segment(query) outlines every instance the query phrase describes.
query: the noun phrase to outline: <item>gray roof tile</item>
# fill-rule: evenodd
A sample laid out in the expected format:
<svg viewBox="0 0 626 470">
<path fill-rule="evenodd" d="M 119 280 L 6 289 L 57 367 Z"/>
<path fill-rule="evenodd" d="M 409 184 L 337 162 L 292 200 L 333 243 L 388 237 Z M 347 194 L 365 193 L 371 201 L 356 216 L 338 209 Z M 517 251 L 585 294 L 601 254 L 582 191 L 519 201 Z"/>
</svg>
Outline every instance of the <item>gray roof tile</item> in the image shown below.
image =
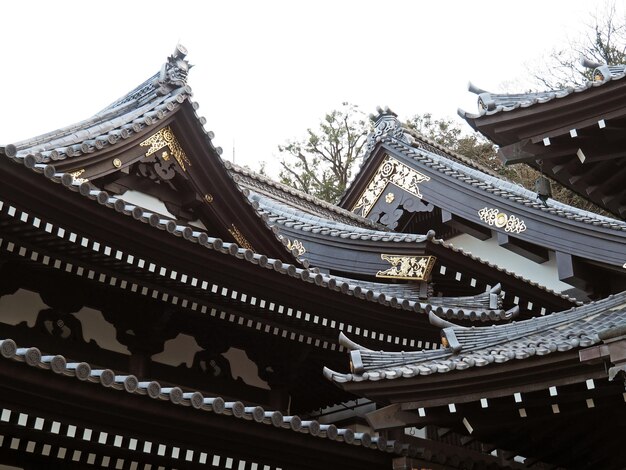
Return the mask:
<svg viewBox="0 0 626 470">
<path fill-rule="evenodd" d="M 626 325 L 626 291 L 599 301 L 593 302 L 583 306 L 545 316 L 508 324 L 483 327 L 461 327 L 431 316 L 431 321 L 442 328 L 442 336 L 449 345 L 443 349 L 403 352 L 372 351 L 360 348 L 342 335 L 339 342 L 351 350 L 352 363 L 359 365 L 349 374 L 341 374 L 325 368 L 325 377 L 338 383 L 378 380 L 385 378 L 412 377 L 485 366 L 492 364 L 568 351 L 575 348 L 583 348 L 599 343 L 601 333 L 616 327 Z"/>
<path fill-rule="evenodd" d="M 258 425 L 268 425 L 299 433 L 309 434 L 313 437 L 322 438 L 373 449 L 379 448 L 375 438 L 367 433 L 355 433 L 349 429 L 338 428 L 334 425 L 321 425 L 317 420 L 302 420 L 298 415 L 284 416 L 279 411 L 266 411 L 261 406 L 249 407 L 238 401 L 227 401 L 218 396 L 206 397 L 198 391 L 185 391 L 178 387 L 163 386 L 157 381 L 136 377 L 123 372 L 117 373 L 109 369 L 94 369 L 88 363 L 66 359 L 60 355 L 42 354 L 37 347 L 19 348 L 12 339 L 0 340 L 0 360 L 24 363 L 24 367 L 28 366 L 41 370 L 41 374 L 52 372 L 68 380 L 88 381 L 95 386 L 99 384 L 110 390 L 110 393 L 126 393 L 134 395 L 143 396 L 147 399 L 159 399 L 177 405 L 192 407 L 197 413 L 208 412 L 249 421 L 251 426 Z M 398 453 L 395 441 L 386 441 L 382 451 Z"/>
<path fill-rule="evenodd" d="M 584 62 L 588 65 L 595 65 L 593 73 L 594 81 L 586 81 L 583 85 L 566 87 L 559 89 L 536 92 L 509 94 L 490 93 L 477 87 L 470 83 L 468 89 L 478 95 L 478 114 L 470 113 L 459 109 L 459 115 L 464 118 L 476 119 L 482 116 L 488 116 L 502 112 L 507 112 L 522 108 L 526 108 L 537 104 L 546 103 L 555 99 L 561 99 L 575 93 L 580 93 L 590 89 L 602 86 L 610 82 L 623 79 L 626 75 L 626 65 L 617 65 L 613 66 L 596 64 Z"/>
<path fill-rule="evenodd" d="M 439 171 L 444 168 L 453 170 L 450 175 L 466 183 L 496 195 L 524 205 L 533 209 L 559 216 L 570 220 L 576 216 L 582 222 L 618 231 L 626 232 L 626 222 L 614 219 L 580 209 L 549 199 L 544 204 L 539 200 L 537 194 L 518 185 L 469 167 L 463 163 L 453 160 L 451 155 L 445 156 L 410 146 L 391 137 L 384 137 L 383 142 L 387 143 L 403 154 L 429 167 Z"/>
</svg>

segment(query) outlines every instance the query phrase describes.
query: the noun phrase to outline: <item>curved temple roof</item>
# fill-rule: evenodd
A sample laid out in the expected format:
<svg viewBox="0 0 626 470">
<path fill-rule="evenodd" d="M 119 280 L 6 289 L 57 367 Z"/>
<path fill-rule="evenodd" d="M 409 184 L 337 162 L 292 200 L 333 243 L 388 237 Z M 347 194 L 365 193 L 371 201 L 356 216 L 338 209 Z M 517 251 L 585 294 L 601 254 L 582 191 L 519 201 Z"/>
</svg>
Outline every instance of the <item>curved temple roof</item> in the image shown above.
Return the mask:
<svg viewBox="0 0 626 470">
<path fill-rule="evenodd" d="M 466 158 L 453 153 L 440 146 L 436 147 L 421 137 L 415 138 L 415 133 L 403 126 L 397 121 L 398 128 L 395 134 L 387 132 L 378 137 L 377 141 L 384 144 L 389 144 L 403 155 L 438 172 L 456 179 L 463 184 L 467 184 L 491 194 L 499 198 L 503 198 L 525 207 L 544 212 L 566 219 L 626 232 L 626 222 L 577 208 L 549 198 L 545 203 L 540 200 L 537 193 L 493 175 L 478 167 Z M 376 119 L 385 118 L 383 114 Z"/>
<path fill-rule="evenodd" d="M 439 239 L 431 232 L 425 236 L 416 234 L 394 232 L 360 216 L 270 180 L 249 170 L 230 165 L 231 171 L 246 177 L 234 179 L 238 184 L 248 190 L 248 196 L 262 216 L 286 238 L 304 241 L 308 238 L 324 243 L 343 247 L 353 257 L 361 246 L 378 247 L 381 253 L 387 250 L 422 250 L 427 241 L 443 248 L 452 255 L 456 254 L 482 265 L 496 269 L 505 276 L 513 278 L 567 301 L 574 303 L 574 299 L 551 290 L 500 267 L 496 266 Z M 457 304 L 455 298 L 443 298 L 441 302 L 451 301 L 447 306 L 455 310 L 436 310 L 447 318 L 462 319 L 473 318 L 476 313 L 482 320 L 486 320 L 485 315 L 490 318 L 511 318 L 503 311 L 495 313 L 491 311 L 475 312 L 462 309 L 469 307 L 467 303 Z M 367 290 L 397 297 L 396 290 L 400 289 L 404 295 L 399 298 L 416 300 L 415 296 L 400 284 L 368 283 Z M 340 268 L 332 263 L 336 259 L 320 259 L 313 256 L 316 246 L 310 245 L 300 257 L 311 262 L 312 265 L 321 268 Z M 433 142 L 426 144 L 431 151 L 445 155 L 444 149 Z M 367 282 L 346 279 L 347 284 L 366 286 Z M 432 298 L 433 304 L 440 305 L 438 298 Z M 302 201 L 313 203 L 304 205 Z M 459 160 L 465 157 L 457 156 Z"/>
<path fill-rule="evenodd" d="M 598 297 L 621 291 L 626 280 L 626 222 L 579 209 L 550 199 L 543 202 L 535 192 L 487 173 L 451 153 L 422 140 L 400 123 L 391 111 L 385 111 L 376 118 L 376 128 L 370 137 L 371 152 L 358 177 L 343 198 L 341 206 L 363 211 L 362 201 L 369 201 L 368 212 L 376 220 L 386 218 L 389 213 L 399 213 L 404 223 L 431 228 L 433 224 L 471 234 L 483 239 L 494 238 L 494 243 L 537 262 L 544 262 L 552 258 L 557 259 L 558 279 L 579 289 L 577 294 L 582 300 L 587 294 Z M 388 177 L 376 177 L 385 164 L 391 164 L 422 179 L 417 196 L 397 185 L 391 180 L 402 173 L 398 169 Z M 415 215 L 411 214 L 413 207 L 405 207 L 405 200 L 409 202 L 417 200 L 422 206 Z M 601 265 L 602 277 L 589 275 L 594 269 L 586 269 L 589 264 Z M 517 226 L 499 225 L 493 220 L 496 215 Z M 383 193 L 396 195 L 389 202 Z"/>
<path fill-rule="evenodd" d="M 431 316 L 431 321 L 442 329 L 442 343 L 446 346 L 441 349 L 410 352 L 391 352 L 366 350 L 343 337 L 339 340 L 350 350 L 352 373 L 344 374 L 325 369 L 324 373 L 327 378 L 337 383 L 372 381 L 387 379 L 408 378 L 439 373 L 454 373 L 474 367 L 482 367 L 514 360 L 521 360 L 563 352 L 578 348 L 584 348 L 600 343 L 600 333 L 626 324 L 626 292 L 602 300 L 561 312 L 504 325 L 465 328 Z"/>
<path fill-rule="evenodd" d="M 610 82 L 623 79 L 626 75 L 626 65 L 622 64 L 616 65 L 599 64 L 583 59 L 581 63 L 588 68 L 593 69 L 592 76 L 594 80 L 586 81 L 582 86 L 571 86 L 553 90 L 512 94 L 508 93 L 491 93 L 469 83 L 468 90 L 478 96 L 478 115 L 459 109 L 458 112 L 459 116 L 469 120 L 478 118 L 485 115 L 491 115 L 503 112 L 512 111 L 519 108 L 526 108 L 534 105 L 548 102 L 555 99 L 563 98 L 572 94 L 584 92 L 589 89 L 602 86 Z"/>
<path fill-rule="evenodd" d="M 262 249 L 266 254 L 292 262 L 298 262 L 276 235 L 258 215 L 240 189 L 233 181 L 220 157 L 222 149 L 213 145 L 213 133 L 204 130 L 205 118 L 196 115 L 197 103 L 191 102 L 192 90 L 187 84 L 187 74 L 191 64 L 185 59 L 187 51 L 180 44 L 158 73 L 103 110 L 86 120 L 34 138 L 0 147 L 0 152 L 13 160 L 39 172 L 53 172 L 59 179 L 64 176 L 70 186 L 72 179 L 79 183 L 88 181 L 94 190 L 102 188 L 101 178 L 127 174 L 132 166 L 151 154 L 146 145 L 145 139 L 153 137 L 170 125 L 176 149 L 170 149 L 185 176 L 183 183 L 186 191 L 197 193 L 197 198 L 202 201 L 207 197 L 211 208 L 200 207 L 200 213 L 215 219 L 222 238 L 233 238 L 240 244 L 247 244 Z M 204 191 L 220 189 L 219 199 Z M 184 146 L 192 150 L 187 150 L 193 163 L 186 156 Z"/>
<path fill-rule="evenodd" d="M 592 79 L 582 85 L 541 92 L 513 94 L 491 93 L 470 85 L 470 91 L 478 94 L 478 114 L 459 110 L 459 114 L 475 129 L 499 145 L 498 156 L 507 165 L 523 163 L 528 164 L 603 209 L 621 218 L 626 218 L 626 193 L 622 185 L 626 172 L 623 163 L 626 155 L 624 148 L 624 128 L 626 120 L 626 96 L 624 92 L 626 85 L 626 65 L 603 65 L 583 60 L 583 65 L 591 69 Z"/>
<path fill-rule="evenodd" d="M 184 390 L 177 386 L 164 386 L 157 381 L 124 373 L 117 373 L 110 369 L 95 368 L 86 362 L 70 360 L 61 355 L 44 354 L 36 347 L 18 347 L 12 339 L 0 340 L 0 360 L 19 363 L 40 370 L 44 381 L 43 374 L 51 372 L 66 379 L 86 383 L 90 383 L 94 386 L 100 385 L 113 393 L 125 393 L 163 402 L 163 406 L 174 405 L 191 408 L 198 413 L 211 413 L 242 420 L 241 426 L 250 426 L 267 425 L 297 433 L 307 434 L 314 438 L 321 438 L 376 450 L 398 454 L 410 452 L 409 448 L 398 441 L 390 440 L 364 432 L 356 432 L 346 428 L 339 428 L 332 424 L 322 424 L 315 420 L 303 419 L 296 415 L 286 417 L 278 411 L 267 411 L 259 406 L 247 406 L 239 401 L 228 401 L 219 396 L 206 396 L 199 391 Z"/>
</svg>

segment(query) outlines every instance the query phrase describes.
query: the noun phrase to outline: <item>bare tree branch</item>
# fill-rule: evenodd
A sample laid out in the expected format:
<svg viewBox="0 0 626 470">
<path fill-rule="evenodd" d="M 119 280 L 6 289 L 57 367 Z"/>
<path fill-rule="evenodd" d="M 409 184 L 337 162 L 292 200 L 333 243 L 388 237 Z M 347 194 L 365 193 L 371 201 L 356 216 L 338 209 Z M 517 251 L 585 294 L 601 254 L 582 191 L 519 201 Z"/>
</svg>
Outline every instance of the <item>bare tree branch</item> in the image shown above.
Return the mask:
<svg viewBox="0 0 626 470">
<path fill-rule="evenodd" d="M 556 48 L 549 52 L 546 57 L 530 67 L 529 73 L 533 81 L 542 89 L 557 89 L 569 86 L 580 86 L 592 79 L 592 70 L 583 67 L 580 62 L 581 57 L 598 63 L 612 65 L 622 64 L 626 62 L 626 18 L 624 12 L 619 10 L 614 1 L 608 1 L 591 16 L 591 22 L 584 25 L 585 29 L 579 37 L 569 40 L 567 46 L 563 48 Z"/>
</svg>

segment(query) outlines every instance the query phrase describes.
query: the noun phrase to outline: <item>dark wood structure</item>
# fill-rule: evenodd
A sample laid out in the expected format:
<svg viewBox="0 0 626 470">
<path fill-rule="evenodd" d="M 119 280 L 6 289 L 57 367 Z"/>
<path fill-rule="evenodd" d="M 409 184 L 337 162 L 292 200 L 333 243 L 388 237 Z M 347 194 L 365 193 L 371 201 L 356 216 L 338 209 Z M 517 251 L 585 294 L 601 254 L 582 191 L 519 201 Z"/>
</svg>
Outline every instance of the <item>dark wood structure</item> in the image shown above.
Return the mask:
<svg viewBox="0 0 626 470">
<path fill-rule="evenodd" d="M 395 458 L 413 458 L 430 468 L 448 447 L 442 442 L 372 432 L 363 419 L 363 409 L 374 409 L 376 404 L 335 387 L 321 376 L 324 365 L 343 370 L 346 347 L 336 339 L 342 331 L 371 348 L 396 350 L 439 349 L 439 332 L 429 321 L 429 314 L 468 325 L 497 323 L 562 310 L 580 303 L 453 247 L 426 230 L 419 235 L 394 232 L 389 227 L 302 194 L 222 161 L 187 86 L 186 50 L 179 46 L 159 72 L 128 94 L 85 121 L 24 141 L 0 147 L 0 340 L 0 463 L 23 468 L 110 468 L 133 469 L 214 467 L 219 468 L 392 468 Z M 464 458 L 483 466 L 497 460 L 479 449 L 461 449 Z"/>
<path fill-rule="evenodd" d="M 624 163 L 626 158 L 624 140 L 626 93 L 625 69 L 624 65 L 610 66 L 584 62 L 593 69 L 593 80 L 578 88 L 567 88 L 538 93 L 506 94 L 490 93 L 472 86 L 470 90 L 478 94 L 479 113 L 458 112 L 462 117 L 475 129 L 500 146 L 498 154 L 506 164 L 526 163 L 542 171 L 548 176 L 621 219 L 626 218 L 626 194 L 623 183 L 626 173 Z"/>
<path fill-rule="evenodd" d="M 499 325 L 497 340 L 511 340 L 512 320 L 549 321 L 550 314 L 578 307 L 589 314 L 593 308 L 580 302 L 587 296 L 601 297 L 619 289 L 623 279 L 616 266 L 623 257 L 623 223 L 553 205 L 537 206 L 529 195 L 473 167 L 461 158 L 418 138 L 400 126 L 392 113 L 382 112 L 370 140 L 370 157 L 339 208 L 222 161 L 188 88 L 186 51 L 180 45 L 157 74 L 88 120 L 28 140 L 0 147 L 0 428 L 0 464 L 23 468 L 111 468 L 142 470 L 209 467 L 226 469 L 389 468 L 522 468 L 522 464 L 502 458 L 508 444 L 487 433 L 467 444 L 443 421 L 404 423 L 438 425 L 419 437 L 377 422 L 390 398 L 350 385 L 341 388 L 323 378 L 323 368 L 334 382 L 357 383 L 346 364 L 345 353 L 362 362 L 355 350 L 381 350 L 429 358 L 453 354 L 441 344 L 440 327 L 454 321 L 453 333 L 460 339 L 463 331 L 488 331 L 474 326 Z M 448 238 L 463 233 L 490 239 L 539 263 L 557 256 L 563 279 L 579 285 L 578 300 L 451 245 Z"/>
<path fill-rule="evenodd" d="M 527 468 L 622 468 L 626 455 L 616 444 L 622 435 L 621 420 L 626 412 L 624 388 L 624 363 L 626 243 L 624 222 L 569 207 L 498 178 L 462 156 L 450 152 L 405 128 L 387 108 L 376 115 L 369 155 L 358 176 L 341 201 L 341 206 L 401 232 L 417 232 L 426 225 L 451 240 L 462 233 L 521 254 L 539 265 L 555 259 L 557 278 L 575 287 L 569 292 L 581 299 L 598 299 L 566 311 L 486 327 L 462 325 L 430 314 L 431 323 L 441 330 L 441 349 L 397 351 L 372 349 L 347 335 L 340 335 L 340 341 L 349 351 L 350 372 L 338 372 L 325 367 L 325 377 L 342 389 L 378 402 L 380 408 L 365 415 L 372 429 L 398 436 L 409 428 L 424 428 L 431 439 L 452 444 L 458 448 L 475 448 L 492 452 L 502 469 L 520 464 Z M 595 81 L 582 88 L 518 95 L 497 95 L 471 87 L 479 96 L 479 114 L 459 113 L 474 127 L 500 146 L 499 154 L 507 164 L 529 163 L 622 219 L 624 199 L 621 181 L 624 146 L 620 132 L 624 109 L 624 66 L 611 67 L 595 65 Z M 439 455 L 439 463 L 450 468 L 472 468 L 461 456 L 450 450 Z M 395 461 L 400 469 L 421 465 L 409 457 Z"/>
<path fill-rule="evenodd" d="M 478 328 L 464 328 L 433 317 L 433 323 L 441 327 L 443 349 L 435 351 L 393 352 L 372 351 L 342 338 L 343 343 L 350 346 L 350 374 L 341 374 L 326 368 L 324 375 L 344 389 L 389 405 L 367 415 L 369 422 L 376 429 L 391 429 L 400 427 L 436 425 L 438 436 L 453 436 L 462 447 L 477 440 L 505 450 L 499 453 L 503 466 L 515 460 L 526 467 L 541 468 L 547 463 L 551 468 L 623 468 L 626 452 L 617 443 L 621 438 L 621 421 L 626 413 L 624 386 L 624 336 L 626 321 L 626 294 L 622 293 L 572 310 L 507 325 Z"/>
<path fill-rule="evenodd" d="M 418 233 L 433 229 L 447 239 L 462 233 L 468 234 L 480 240 L 496 240 L 495 245 L 517 254 L 539 265 L 551 260 L 557 265 L 557 279 L 574 287 L 569 293 L 581 299 L 600 298 L 626 289 L 626 223 L 571 207 L 552 200 L 541 201 L 537 194 L 492 175 L 461 155 L 456 155 L 414 133 L 399 122 L 393 112 L 381 109 L 375 120 L 375 131 L 370 138 L 370 153 L 357 178 L 342 199 L 341 206 L 401 232 Z"/>
</svg>

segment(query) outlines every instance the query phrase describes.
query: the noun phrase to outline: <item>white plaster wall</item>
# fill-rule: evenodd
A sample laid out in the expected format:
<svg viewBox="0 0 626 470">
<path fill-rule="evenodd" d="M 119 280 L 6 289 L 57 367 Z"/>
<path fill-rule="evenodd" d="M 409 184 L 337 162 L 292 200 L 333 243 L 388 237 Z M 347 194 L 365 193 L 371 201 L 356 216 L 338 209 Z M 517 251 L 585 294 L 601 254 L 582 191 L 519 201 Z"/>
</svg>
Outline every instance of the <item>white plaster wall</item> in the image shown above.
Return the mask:
<svg viewBox="0 0 626 470">
<path fill-rule="evenodd" d="M 121 196 L 127 202 L 141 207 L 162 215 L 175 219 L 177 218 L 168 211 L 164 203 L 156 197 L 134 190 L 128 190 Z M 204 231 L 207 230 L 205 225 L 199 220 L 198 220 L 188 222 L 189 225 L 197 227 Z"/>
<path fill-rule="evenodd" d="M 223 356 L 229 361 L 231 369 L 232 376 L 235 381 L 239 376 L 246 384 L 268 390 L 271 389 L 268 384 L 259 377 L 258 372 L 258 366 L 249 358 L 244 350 L 231 347 Z"/>
<path fill-rule="evenodd" d="M 13 294 L 0 297 L 0 322 L 14 326 L 25 321 L 29 327 L 34 327 L 39 311 L 49 307 L 43 302 L 38 294 L 24 289 L 19 289 Z"/>
<path fill-rule="evenodd" d="M 117 341 L 116 336 L 116 331 L 113 325 L 105 320 L 103 315 L 100 311 L 85 307 L 73 314 L 73 315 L 81 321 L 84 340 L 88 342 L 94 340 L 101 348 L 127 355 L 131 355 L 127 347 Z"/>
<path fill-rule="evenodd" d="M 187 367 L 191 367 L 196 353 L 203 350 L 198 344 L 194 337 L 184 334 L 179 334 L 176 338 L 166 341 L 164 351 L 158 354 L 152 356 L 152 360 L 159 363 L 172 366 L 177 367 L 183 364 Z M 246 384 L 268 390 L 270 389 L 269 385 L 259 377 L 258 370 L 258 366 L 249 358 L 244 350 L 230 347 L 222 356 L 228 360 L 231 371 L 232 377 L 235 381 L 240 377 Z"/>
<path fill-rule="evenodd" d="M 152 360 L 156 362 L 176 367 L 184 363 L 186 367 L 191 367 L 196 353 L 203 350 L 198 344 L 195 338 L 192 336 L 184 334 L 179 334 L 176 338 L 166 341 L 165 344 L 164 351 L 158 354 L 152 356 Z"/>
<path fill-rule="evenodd" d="M 177 218 L 168 211 L 164 203 L 155 197 L 135 190 L 128 190 L 122 195 L 122 199 L 129 203 L 136 205 L 162 215 L 175 219 Z"/>
<path fill-rule="evenodd" d="M 25 321 L 29 328 L 34 328 L 38 314 L 41 310 L 49 308 L 37 293 L 20 288 L 15 294 L 0 297 L 0 322 L 14 326 Z M 130 354 L 127 348 L 118 342 L 115 335 L 115 329 L 112 324 L 108 323 L 100 311 L 85 307 L 72 315 L 81 321 L 83 336 L 86 342 L 93 340 L 102 348 L 128 355 Z"/>
<path fill-rule="evenodd" d="M 558 292 L 562 292 L 572 288 L 571 285 L 561 282 L 558 278 L 557 268 L 555 256 L 554 252 L 549 252 L 549 260 L 543 263 L 539 264 L 498 245 L 497 240 L 495 237 L 482 241 L 468 234 L 463 234 L 452 238 L 446 241 L 482 259 L 528 279 L 536 282 L 543 286 Z"/>
</svg>

